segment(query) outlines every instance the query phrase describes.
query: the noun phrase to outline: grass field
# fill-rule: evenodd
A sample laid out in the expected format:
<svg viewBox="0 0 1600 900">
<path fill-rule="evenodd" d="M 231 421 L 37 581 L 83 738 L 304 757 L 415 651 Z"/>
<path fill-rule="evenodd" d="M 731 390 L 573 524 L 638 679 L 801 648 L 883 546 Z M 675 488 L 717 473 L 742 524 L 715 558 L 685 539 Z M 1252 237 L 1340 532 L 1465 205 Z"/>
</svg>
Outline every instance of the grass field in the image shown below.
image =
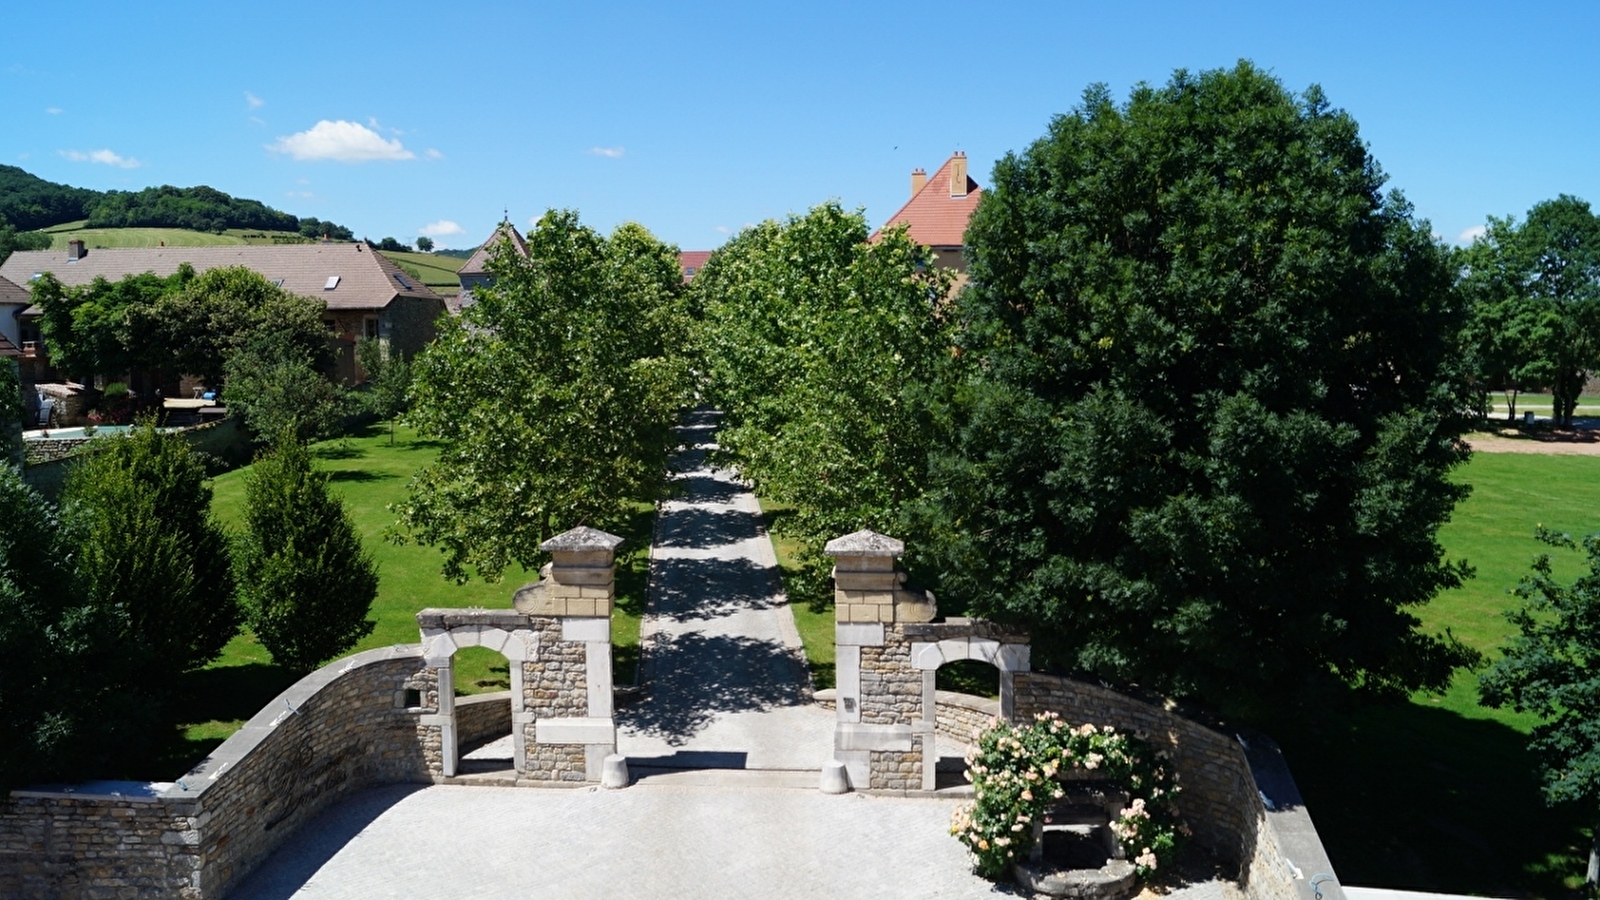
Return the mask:
<svg viewBox="0 0 1600 900">
<path fill-rule="evenodd" d="M 1549 417 L 1552 413 L 1553 396 L 1548 393 L 1523 393 L 1516 396 L 1515 414 L 1519 417 L 1526 411 L 1531 411 L 1540 417 Z M 1590 395 L 1586 394 L 1579 397 L 1574 414 L 1580 416 L 1600 416 L 1600 395 Z M 1505 394 L 1496 392 L 1490 395 L 1491 407 L 1491 415 L 1504 419 L 1510 410 L 1509 401 Z"/>
<path fill-rule="evenodd" d="M 269 245 L 285 242 L 295 243 L 304 241 L 298 234 L 247 229 L 230 229 L 219 234 L 178 228 L 86 228 L 83 220 L 56 226 L 43 231 L 52 236 L 52 249 L 66 249 L 69 240 L 80 239 L 90 248 L 130 248 L 155 247 L 163 245 L 177 247 L 194 246 Z"/>
<path fill-rule="evenodd" d="M 1525 748 L 1533 717 L 1479 706 L 1476 673 L 1458 673 L 1449 690 L 1439 695 L 1420 694 L 1403 704 L 1355 709 L 1335 703 L 1259 724 L 1281 743 L 1341 880 L 1347 883 L 1511 897 L 1563 897 L 1581 878 L 1592 812 L 1574 809 L 1547 809 L 1540 798 L 1536 763 Z M 1492 658 L 1511 629 L 1502 613 L 1518 601 L 1509 594 L 1544 547 L 1532 537 L 1538 524 L 1579 535 L 1600 530 L 1600 457 L 1477 453 L 1456 477 L 1474 488 L 1440 537 L 1451 558 L 1464 558 L 1477 569 L 1475 578 L 1418 611 L 1425 631 L 1449 630 Z M 1568 580 L 1582 568 L 1575 554 L 1555 556 L 1557 575 Z"/>
<path fill-rule="evenodd" d="M 386 505 L 404 499 L 411 474 L 436 456 L 438 446 L 417 438 L 408 428 L 398 428 L 392 447 L 385 427 L 374 427 L 345 439 L 314 446 L 318 468 L 330 473 L 332 486 L 341 494 L 367 548 L 377 559 L 380 570 L 380 590 L 370 613 L 377 627 L 354 651 L 419 641 L 415 613 L 426 607 L 509 607 L 512 593 L 531 577 L 519 568 L 508 572 L 500 584 L 489 584 L 477 579 L 460 586 L 441 578 L 439 551 L 413 543 L 397 545 L 384 539 L 394 517 Z M 153 774 L 166 779 L 201 758 L 294 680 L 292 675 L 272 664 L 268 652 L 246 631 L 231 641 L 215 664 L 189 677 L 182 706 L 190 712 L 181 724 L 184 741 L 158 763 L 169 768 Z M 618 598 L 613 620 L 616 683 L 632 684 L 637 657 L 639 622 L 643 609 L 653 508 L 640 506 L 627 527 L 618 570 Z M 505 658 L 479 647 L 461 651 L 456 662 L 457 693 L 475 693 L 507 689 L 510 680 Z M 221 475 L 214 482 L 213 509 L 230 529 L 241 525 L 248 467 Z"/>
<path fill-rule="evenodd" d="M 457 273 L 465 263 L 465 259 L 428 253 L 410 252 L 380 251 L 383 255 L 408 268 L 414 269 L 428 287 L 439 293 L 453 294 L 459 291 L 459 282 Z"/>
</svg>

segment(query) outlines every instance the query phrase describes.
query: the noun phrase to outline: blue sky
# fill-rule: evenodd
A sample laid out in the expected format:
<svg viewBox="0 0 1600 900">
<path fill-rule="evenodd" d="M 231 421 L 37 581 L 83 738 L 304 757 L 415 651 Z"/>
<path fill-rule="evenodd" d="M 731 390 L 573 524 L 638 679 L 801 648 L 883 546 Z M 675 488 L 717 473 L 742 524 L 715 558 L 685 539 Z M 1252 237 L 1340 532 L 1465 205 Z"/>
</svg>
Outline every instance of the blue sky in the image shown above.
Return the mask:
<svg viewBox="0 0 1600 900">
<path fill-rule="evenodd" d="M 304 216 L 332 219 L 374 239 L 432 233 L 441 246 L 474 246 L 507 211 L 520 226 L 550 207 L 571 207 L 601 230 L 632 219 L 685 249 L 714 248 L 743 225 L 836 198 L 879 224 L 906 199 L 910 169 L 937 167 L 955 148 L 967 151 L 980 184 L 1001 154 L 1025 148 L 1093 82 L 1105 82 L 1120 99 L 1137 81 L 1164 82 L 1175 68 L 1210 69 L 1248 57 L 1298 92 L 1313 82 L 1356 118 L 1378 161 L 1440 235 L 1455 242 L 1490 215 L 1522 214 L 1537 201 L 1568 192 L 1600 204 L 1600 5 L 1592 2 L 1267 4 L 1257 3 L 791 3 L 613 4 L 452 2 L 83 2 L 7 4 L 0 73 L 0 159 L 54 181 L 102 189 L 205 184 Z"/>
</svg>

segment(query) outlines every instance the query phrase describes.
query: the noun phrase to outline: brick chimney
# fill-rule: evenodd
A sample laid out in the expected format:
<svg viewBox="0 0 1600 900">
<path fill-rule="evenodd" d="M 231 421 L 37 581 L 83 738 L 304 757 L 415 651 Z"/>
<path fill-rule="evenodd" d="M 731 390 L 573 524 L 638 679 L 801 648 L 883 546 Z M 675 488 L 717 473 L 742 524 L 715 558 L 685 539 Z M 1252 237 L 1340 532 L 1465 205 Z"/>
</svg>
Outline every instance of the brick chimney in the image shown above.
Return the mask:
<svg viewBox="0 0 1600 900">
<path fill-rule="evenodd" d="M 68 257 L 69 261 L 77 261 L 87 255 L 84 240 L 74 239 L 68 242 Z"/>
<path fill-rule="evenodd" d="M 950 162 L 950 197 L 965 197 L 968 193 L 968 180 L 967 159 L 964 151 L 956 151 L 953 155 Z"/>
<path fill-rule="evenodd" d="M 919 167 L 913 170 L 911 174 L 911 196 L 915 197 L 925 185 L 927 181 L 927 175 L 924 169 Z"/>
</svg>

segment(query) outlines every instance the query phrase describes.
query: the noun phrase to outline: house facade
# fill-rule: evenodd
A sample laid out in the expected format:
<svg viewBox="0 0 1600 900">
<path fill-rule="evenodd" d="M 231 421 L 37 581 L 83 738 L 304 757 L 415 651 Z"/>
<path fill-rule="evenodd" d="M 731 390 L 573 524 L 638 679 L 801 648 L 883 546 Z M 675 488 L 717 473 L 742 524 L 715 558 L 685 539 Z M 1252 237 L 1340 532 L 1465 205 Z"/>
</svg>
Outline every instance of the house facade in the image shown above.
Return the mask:
<svg viewBox="0 0 1600 900">
<path fill-rule="evenodd" d="M 957 287 L 966 282 L 965 233 L 967 225 L 981 198 L 982 188 L 969 176 L 966 153 L 957 150 L 930 178 L 921 167 L 912 171 L 910 185 L 910 198 L 873 236 L 874 240 L 885 230 L 902 225 L 907 226 L 910 239 L 933 250 L 936 265 L 955 271 L 958 276 Z"/>
<path fill-rule="evenodd" d="M 111 282 L 146 271 L 162 277 L 172 276 L 185 263 L 199 273 L 215 268 L 241 266 L 252 270 L 289 292 L 325 303 L 324 318 L 337 360 L 333 377 L 352 384 L 364 379 L 353 353 L 356 341 L 367 336 L 385 342 L 390 350 L 411 357 L 435 337 L 437 318 L 446 311 L 445 299 L 362 242 L 283 245 L 88 249 L 74 240 L 68 250 L 20 251 L 12 254 L 0 268 L 0 279 L 24 286 L 49 271 L 65 286 L 82 287 L 100 276 Z M 37 307 L 28 307 L 18 317 L 19 333 L 36 330 Z"/>
</svg>

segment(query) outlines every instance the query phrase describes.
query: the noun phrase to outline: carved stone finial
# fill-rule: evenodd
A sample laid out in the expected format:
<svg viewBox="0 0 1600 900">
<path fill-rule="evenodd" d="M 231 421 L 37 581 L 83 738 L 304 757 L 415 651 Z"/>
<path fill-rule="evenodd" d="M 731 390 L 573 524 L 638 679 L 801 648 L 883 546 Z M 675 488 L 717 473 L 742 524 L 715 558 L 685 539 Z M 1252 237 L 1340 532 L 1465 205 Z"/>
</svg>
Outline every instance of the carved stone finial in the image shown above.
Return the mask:
<svg viewBox="0 0 1600 900">
<path fill-rule="evenodd" d="M 832 557 L 849 556 L 898 557 L 904 554 L 904 542 L 870 530 L 864 529 L 854 533 L 839 537 L 827 542 L 824 549 L 825 554 Z"/>
<path fill-rule="evenodd" d="M 623 542 L 623 538 L 586 526 L 580 526 L 557 535 L 541 543 L 539 549 L 548 552 L 612 552 Z"/>
</svg>

